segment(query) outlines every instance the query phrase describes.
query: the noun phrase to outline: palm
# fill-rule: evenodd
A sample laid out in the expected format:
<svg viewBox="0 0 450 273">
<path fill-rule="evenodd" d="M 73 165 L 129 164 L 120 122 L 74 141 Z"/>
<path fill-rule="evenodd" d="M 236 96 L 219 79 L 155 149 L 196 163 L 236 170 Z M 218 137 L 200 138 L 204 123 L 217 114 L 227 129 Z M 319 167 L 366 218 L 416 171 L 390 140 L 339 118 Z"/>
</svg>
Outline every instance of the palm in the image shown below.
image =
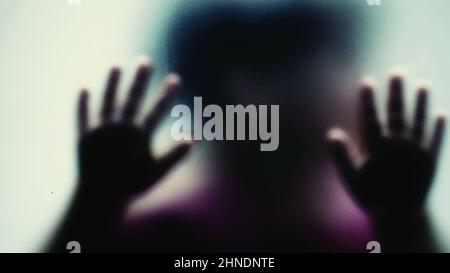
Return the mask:
<svg viewBox="0 0 450 273">
<path fill-rule="evenodd" d="M 348 149 L 354 149 L 345 134 L 339 130 L 332 130 L 330 142 L 335 160 L 339 170 L 355 198 L 363 208 L 376 215 L 403 213 L 415 213 L 421 209 L 432 181 L 438 154 L 441 144 L 444 131 L 445 117 L 437 118 L 435 131 L 430 145 L 423 145 L 424 130 L 426 118 L 427 88 L 421 88 L 418 93 L 413 126 L 409 129 L 404 118 L 403 91 L 402 77 L 396 76 L 391 79 L 388 103 L 388 131 L 384 133 L 379 122 L 373 95 L 373 87 L 367 83 L 361 87 L 361 131 L 367 154 L 365 162 L 357 164 Z"/>
<path fill-rule="evenodd" d="M 127 193 L 132 193 L 144 189 L 151 181 L 152 173 L 154 173 L 155 161 L 150 155 L 148 151 L 148 138 L 146 133 L 142 129 L 126 124 L 117 124 L 104 126 L 84 136 L 81 141 L 80 146 L 80 155 L 81 169 L 84 170 L 83 177 L 95 177 L 96 183 L 101 184 L 95 186 L 106 187 L 110 190 L 114 189 L 122 193 L 122 187 L 126 184 Z M 106 181 L 105 177 L 110 177 L 117 181 L 124 181 L 117 185 L 109 183 L 112 181 Z"/>
<path fill-rule="evenodd" d="M 361 204 L 374 212 L 382 212 L 385 208 L 394 211 L 399 211 L 418 210 L 421 206 L 431 183 L 433 171 L 431 157 L 430 153 L 415 143 L 406 139 L 396 138 L 386 138 L 381 141 L 376 150 L 357 172 L 352 189 Z"/>
</svg>

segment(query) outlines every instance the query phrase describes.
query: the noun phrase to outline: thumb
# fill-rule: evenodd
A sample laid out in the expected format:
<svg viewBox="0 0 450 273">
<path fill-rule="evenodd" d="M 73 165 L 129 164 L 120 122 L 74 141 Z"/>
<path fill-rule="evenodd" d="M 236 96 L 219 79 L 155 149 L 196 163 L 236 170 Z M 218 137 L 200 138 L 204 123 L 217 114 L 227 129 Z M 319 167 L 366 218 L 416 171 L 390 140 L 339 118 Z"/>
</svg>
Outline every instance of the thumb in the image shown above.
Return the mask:
<svg viewBox="0 0 450 273">
<path fill-rule="evenodd" d="M 178 145 L 160 159 L 157 161 L 156 166 L 156 177 L 154 178 L 158 179 L 165 175 L 174 165 L 178 162 L 189 152 L 192 147 L 194 143 L 191 141 L 187 142 L 184 142 Z"/>
</svg>

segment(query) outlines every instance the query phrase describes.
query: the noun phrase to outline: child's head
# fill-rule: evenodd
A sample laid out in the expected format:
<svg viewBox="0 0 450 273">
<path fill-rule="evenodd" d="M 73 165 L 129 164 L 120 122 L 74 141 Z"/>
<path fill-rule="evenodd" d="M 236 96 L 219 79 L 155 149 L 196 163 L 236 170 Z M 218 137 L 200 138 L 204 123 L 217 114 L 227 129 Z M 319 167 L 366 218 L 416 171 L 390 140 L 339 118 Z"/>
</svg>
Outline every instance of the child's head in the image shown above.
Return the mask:
<svg viewBox="0 0 450 273">
<path fill-rule="evenodd" d="M 352 10 L 344 8 L 345 4 L 336 4 L 331 1 L 279 1 L 200 1 L 196 4 L 190 3 L 180 8 L 170 28 L 168 39 L 168 60 L 170 69 L 180 73 L 186 81 L 185 91 L 187 96 L 201 96 L 206 100 L 210 98 L 221 102 L 240 103 L 250 95 L 257 97 L 271 96 L 282 97 L 291 90 L 281 90 L 281 88 L 289 88 L 289 84 L 294 83 L 295 92 L 304 94 L 308 96 L 303 84 L 314 85 L 323 82 L 325 76 L 322 72 L 330 71 L 325 66 L 337 66 L 333 62 L 348 62 L 354 54 L 355 14 L 351 14 Z M 254 94 L 242 94 L 253 90 Z M 296 94 L 301 99 L 302 94 Z"/>
<path fill-rule="evenodd" d="M 204 104 L 280 105 L 280 146 L 276 152 L 259 152 L 259 146 L 248 142 L 240 142 L 226 143 L 225 154 L 252 173 L 262 173 L 276 169 L 285 173 L 293 169 L 300 171 L 314 160 L 315 154 L 324 137 L 323 102 L 338 89 L 335 84 L 336 74 L 345 71 L 355 55 L 355 40 L 356 26 L 354 9 L 339 1 L 278 1 L 202 1 L 198 4 L 190 4 L 180 9 L 170 28 L 168 39 L 168 60 L 170 69 L 181 74 L 184 79 L 183 103 L 191 104 L 194 96 L 202 96 Z"/>
</svg>

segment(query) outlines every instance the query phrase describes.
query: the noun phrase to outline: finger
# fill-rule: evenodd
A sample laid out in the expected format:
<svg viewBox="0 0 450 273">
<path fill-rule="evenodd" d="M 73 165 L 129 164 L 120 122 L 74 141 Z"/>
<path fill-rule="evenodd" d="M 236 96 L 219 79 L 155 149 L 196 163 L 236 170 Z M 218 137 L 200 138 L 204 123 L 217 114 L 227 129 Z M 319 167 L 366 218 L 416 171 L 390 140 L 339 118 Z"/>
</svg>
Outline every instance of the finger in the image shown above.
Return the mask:
<svg viewBox="0 0 450 273">
<path fill-rule="evenodd" d="M 166 155 L 159 160 L 157 164 L 156 179 L 158 179 L 168 172 L 170 168 L 171 168 L 185 156 L 192 147 L 193 146 L 193 142 L 187 142 L 180 144 L 177 146 Z"/>
<path fill-rule="evenodd" d="M 430 145 L 430 152 L 432 156 L 434 161 L 437 160 L 442 144 L 446 126 L 447 118 L 445 114 L 440 114 L 437 119 L 436 119 L 434 132 L 432 138 Z"/>
<path fill-rule="evenodd" d="M 131 88 L 129 92 L 128 98 L 124 108 L 123 115 L 123 120 L 126 122 L 132 122 L 137 112 L 141 102 L 142 97 L 148 85 L 151 74 L 153 68 L 151 64 L 148 60 L 143 60 L 139 66 L 133 83 Z"/>
<path fill-rule="evenodd" d="M 352 152 L 351 152 L 354 148 L 345 132 L 340 129 L 333 129 L 328 132 L 328 142 L 330 149 L 332 158 L 340 174 L 344 180 L 348 183 L 352 182 L 356 172 L 356 165 L 352 156 Z"/>
<path fill-rule="evenodd" d="M 148 115 L 145 120 L 145 124 L 144 125 L 149 135 L 154 129 L 163 116 L 163 115 L 168 108 L 170 104 L 173 100 L 175 96 L 176 92 L 181 86 L 181 80 L 179 76 L 175 74 L 171 74 L 167 76 L 162 85 L 161 96 L 152 111 Z"/>
<path fill-rule="evenodd" d="M 416 142 L 421 143 L 423 139 L 425 123 L 426 121 L 426 116 L 427 104 L 428 92 L 429 92 L 427 88 L 423 87 L 424 88 L 420 88 L 417 94 L 416 103 L 416 108 L 414 116 L 414 121 L 412 135 L 413 138 Z"/>
<path fill-rule="evenodd" d="M 111 121 L 112 119 L 113 114 L 115 105 L 115 100 L 117 92 L 117 88 L 120 77 L 121 72 L 119 68 L 117 67 L 113 67 L 110 72 L 106 88 L 104 95 L 103 103 L 101 111 L 101 119 L 102 123 L 107 123 Z"/>
<path fill-rule="evenodd" d="M 388 103 L 388 127 L 390 131 L 393 135 L 398 135 L 402 134 L 405 128 L 404 114 L 403 93 L 403 81 L 401 76 L 396 75 L 391 78 L 390 83 Z"/>
<path fill-rule="evenodd" d="M 88 105 L 89 95 L 88 90 L 84 89 L 83 89 L 80 94 L 78 104 L 78 132 L 80 136 L 84 135 L 87 132 L 88 128 Z"/>
<path fill-rule="evenodd" d="M 360 95 L 361 113 L 360 126 L 363 139 L 364 145 L 369 152 L 374 150 L 374 148 L 381 136 L 381 128 L 374 99 L 374 93 L 372 80 L 366 78 L 360 88 Z"/>
</svg>

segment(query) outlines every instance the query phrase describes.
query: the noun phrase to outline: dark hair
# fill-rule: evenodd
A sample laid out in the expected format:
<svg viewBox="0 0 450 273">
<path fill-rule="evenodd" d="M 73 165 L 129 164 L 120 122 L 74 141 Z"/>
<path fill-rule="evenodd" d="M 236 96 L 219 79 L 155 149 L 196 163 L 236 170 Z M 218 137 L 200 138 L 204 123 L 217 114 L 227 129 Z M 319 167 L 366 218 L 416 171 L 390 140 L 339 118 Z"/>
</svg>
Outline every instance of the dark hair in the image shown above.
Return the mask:
<svg viewBox="0 0 450 273">
<path fill-rule="evenodd" d="M 185 88 L 188 96 L 217 96 L 222 90 L 224 72 L 237 66 L 252 71 L 271 71 L 290 65 L 294 56 L 306 59 L 329 47 L 350 56 L 353 51 L 354 31 L 352 14 L 351 10 L 332 5 L 325 4 L 321 1 L 284 1 L 280 0 L 275 2 L 263 2 L 207 1 L 182 7 L 177 12 L 168 32 L 167 49 L 169 69 L 180 73 L 185 80 Z"/>
</svg>

